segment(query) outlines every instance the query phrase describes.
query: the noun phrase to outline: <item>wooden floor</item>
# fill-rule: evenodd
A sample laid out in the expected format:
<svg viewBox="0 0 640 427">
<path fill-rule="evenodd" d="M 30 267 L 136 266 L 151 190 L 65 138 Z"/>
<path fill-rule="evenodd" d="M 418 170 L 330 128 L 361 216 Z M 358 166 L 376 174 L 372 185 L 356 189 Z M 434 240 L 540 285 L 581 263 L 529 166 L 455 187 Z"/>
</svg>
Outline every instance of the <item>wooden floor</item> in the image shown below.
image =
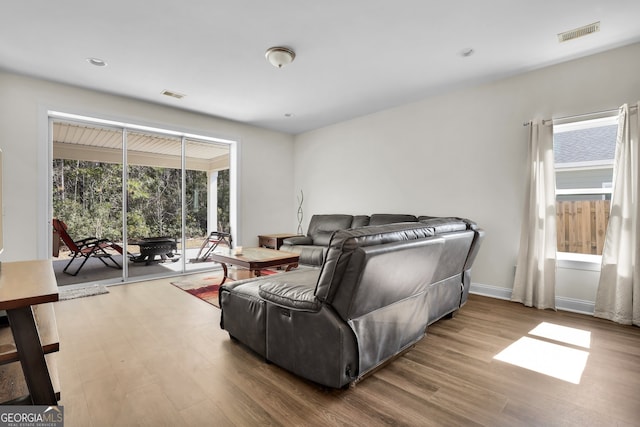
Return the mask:
<svg viewBox="0 0 640 427">
<path fill-rule="evenodd" d="M 472 425 L 501 426 L 535 425 L 540 426 L 568 425 L 585 426 L 640 425 L 640 328 L 623 326 L 586 316 L 526 308 L 519 304 L 474 295 L 455 318 L 443 320 L 428 328 L 428 336 L 408 352 L 348 390 L 327 390 L 298 378 L 260 359 L 241 345 L 232 342 L 219 327 L 219 310 L 161 280 L 111 287 L 109 294 L 58 302 L 55 306 L 60 336 L 59 370 L 66 426 L 186 426 L 225 425 L 366 426 L 384 425 L 439 426 Z M 499 353 L 523 337 L 533 338 L 532 329 L 545 322 L 591 332 L 588 346 L 561 345 L 574 350 L 588 352 L 587 363 L 578 385 L 493 359 Z M 538 339 L 544 342 L 559 344 L 556 340 Z"/>
</svg>

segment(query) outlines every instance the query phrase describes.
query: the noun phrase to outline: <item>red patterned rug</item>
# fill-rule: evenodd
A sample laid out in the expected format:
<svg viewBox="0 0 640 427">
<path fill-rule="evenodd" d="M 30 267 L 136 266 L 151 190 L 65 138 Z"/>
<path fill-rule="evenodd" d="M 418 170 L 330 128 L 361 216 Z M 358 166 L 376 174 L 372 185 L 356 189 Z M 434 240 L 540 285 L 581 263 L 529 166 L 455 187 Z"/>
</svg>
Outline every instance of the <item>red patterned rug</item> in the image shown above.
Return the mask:
<svg viewBox="0 0 640 427">
<path fill-rule="evenodd" d="M 219 303 L 218 298 L 220 283 L 223 277 L 223 271 L 214 271 L 185 277 L 182 281 L 171 282 L 171 284 L 200 299 L 219 308 Z M 239 272 L 235 279 L 227 278 L 227 282 L 235 280 L 239 280 L 249 278 L 248 271 L 244 272 Z M 279 272 L 268 269 L 264 269 L 260 271 L 261 275 L 275 274 Z"/>
</svg>

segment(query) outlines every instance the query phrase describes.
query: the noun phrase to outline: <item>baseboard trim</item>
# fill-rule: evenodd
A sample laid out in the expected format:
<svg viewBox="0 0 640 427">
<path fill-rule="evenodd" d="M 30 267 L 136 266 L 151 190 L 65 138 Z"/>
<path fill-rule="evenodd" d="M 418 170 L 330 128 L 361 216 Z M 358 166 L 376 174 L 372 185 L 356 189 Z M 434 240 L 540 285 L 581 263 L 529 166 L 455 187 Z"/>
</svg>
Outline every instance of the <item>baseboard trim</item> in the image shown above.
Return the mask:
<svg viewBox="0 0 640 427">
<path fill-rule="evenodd" d="M 564 297 L 556 297 L 556 308 L 560 310 L 589 315 L 594 315 L 595 302 L 591 301 L 575 299 Z M 477 283 L 471 283 L 470 293 L 478 295 L 490 297 L 498 299 L 507 300 L 511 300 L 512 289 Z"/>
<path fill-rule="evenodd" d="M 478 295 L 490 297 L 498 299 L 506 300 L 510 300 L 512 292 L 512 289 L 483 284 L 477 283 L 472 282 L 470 288 L 470 293 Z"/>
<path fill-rule="evenodd" d="M 558 310 L 566 311 L 589 315 L 593 316 L 595 309 L 595 302 L 590 301 L 586 300 L 581 300 L 564 297 L 556 297 L 556 306 Z"/>
</svg>

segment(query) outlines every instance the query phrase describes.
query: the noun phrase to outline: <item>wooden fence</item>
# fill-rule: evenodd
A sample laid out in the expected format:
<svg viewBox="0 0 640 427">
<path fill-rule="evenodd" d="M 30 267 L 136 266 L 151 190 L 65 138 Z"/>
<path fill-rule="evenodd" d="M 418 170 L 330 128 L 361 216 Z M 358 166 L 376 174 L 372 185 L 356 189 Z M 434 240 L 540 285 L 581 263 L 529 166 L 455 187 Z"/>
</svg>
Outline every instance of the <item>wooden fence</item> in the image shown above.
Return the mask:
<svg viewBox="0 0 640 427">
<path fill-rule="evenodd" d="M 557 251 L 601 255 L 604 243 L 607 223 L 609 218 L 610 200 L 598 200 L 594 201 L 556 201 L 557 229 Z"/>
</svg>

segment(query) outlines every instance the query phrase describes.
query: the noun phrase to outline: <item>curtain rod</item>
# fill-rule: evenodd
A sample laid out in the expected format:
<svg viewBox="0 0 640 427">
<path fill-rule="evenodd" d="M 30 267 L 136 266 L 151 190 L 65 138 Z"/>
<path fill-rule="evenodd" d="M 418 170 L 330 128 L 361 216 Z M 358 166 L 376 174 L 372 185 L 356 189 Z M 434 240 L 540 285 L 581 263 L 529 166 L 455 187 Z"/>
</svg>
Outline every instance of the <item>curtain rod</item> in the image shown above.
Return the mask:
<svg viewBox="0 0 640 427">
<path fill-rule="evenodd" d="M 621 108 L 616 108 L 614 109 L 606 110 L 587 113 L 575 115 L 561 117 L 557 118 L 545 119 L 542 120 L 542 125 L 546 125 L 550 122 L 569 119 L 575 119 L 579 118 L 611 113 L 617 112 Z M 629 105 L 629 111 L 637 109 L 637 104 L 635 105 Z M 531 122 L 525 122 L 522 126 L 529 126 Z"/>
</svg>

